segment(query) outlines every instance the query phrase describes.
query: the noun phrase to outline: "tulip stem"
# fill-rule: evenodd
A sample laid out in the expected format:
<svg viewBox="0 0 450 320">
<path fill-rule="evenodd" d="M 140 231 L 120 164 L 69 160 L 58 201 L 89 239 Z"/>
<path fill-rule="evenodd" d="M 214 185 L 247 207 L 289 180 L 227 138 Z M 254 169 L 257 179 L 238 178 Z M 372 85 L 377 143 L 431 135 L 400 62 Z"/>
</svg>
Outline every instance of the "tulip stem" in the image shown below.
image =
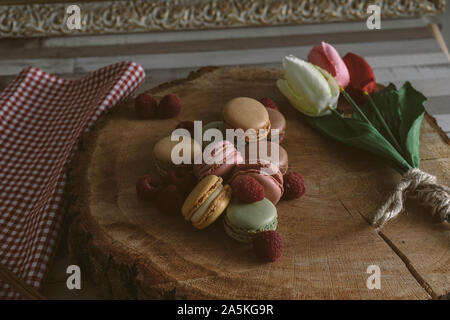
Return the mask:
<svg viewBox="0 0 450 320">
<path fill-rule="evenodd" d="M 403 151 L 400 145 L 390 129 L 382 115 L 376 105 L 373 99 L 368 93 L 369 92 L 364 92 L 371 106 L 374 110 L 377 117 L 380 122 L 389 136 L 391 140 L 398 152 L 404 156 Z"/>
<path fill-rule="evenodd" d="M 351 131 L 352 129 L 352 127 L 348 124 L 349 123 L 345 121 L 345 117 L 337 111 L 336 110 L 336 109 L 329 107 L 328 108 L 329 110 L 341 120 L 343 120 L 344 125 L 346 125 Z"/>
<path fill-rule="evenodd" d="M 333 108 L 329 107 L 327 108 L 340 118 L 342 118 L 342 115 Z"/>
<path fill-rule="evenodd" d="M 369 125 L 374 126 L 362 111 L 356 103 L 346 91 L 341 87 L 340 86 L 341 92 L 345 98 L 352 106 L 358 113 Z"/>
</svg>

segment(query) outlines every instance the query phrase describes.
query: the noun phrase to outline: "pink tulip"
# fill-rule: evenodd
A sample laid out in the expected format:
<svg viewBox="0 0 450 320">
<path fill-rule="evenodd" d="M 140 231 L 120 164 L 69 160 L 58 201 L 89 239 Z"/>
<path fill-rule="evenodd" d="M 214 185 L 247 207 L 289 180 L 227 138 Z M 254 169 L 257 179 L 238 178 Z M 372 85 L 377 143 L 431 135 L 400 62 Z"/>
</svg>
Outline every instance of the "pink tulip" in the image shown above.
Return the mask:
<svg viewBox="0 0 450 320">
<path fill-rule="evenodd" d="M 321 46 L 314 46 L 308 55 L 308 61 L 328 71 L 331 75 L 335 77 L 339 85 L 345 88 L 349 84 L 350 80 L 350 76 L 347 67 L 342 59 L 339 54 L 334 47 L 322 41 Z"/>
</svg>

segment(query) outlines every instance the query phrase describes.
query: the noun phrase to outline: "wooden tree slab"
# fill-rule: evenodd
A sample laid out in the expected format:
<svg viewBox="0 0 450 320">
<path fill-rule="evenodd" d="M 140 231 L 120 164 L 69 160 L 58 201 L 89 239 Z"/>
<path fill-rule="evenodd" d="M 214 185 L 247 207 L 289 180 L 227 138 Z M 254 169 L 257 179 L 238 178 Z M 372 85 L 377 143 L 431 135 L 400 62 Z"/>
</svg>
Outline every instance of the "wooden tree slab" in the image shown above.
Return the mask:
<svg viewBox="0 0 450 320">
<path fill-rule="evenodd" d="M 400 177 L 373 155 L 340 144 L 322 136 L 307 126 L 302 115 L 289 105 L 276 88 L 274 81 L 282 76 L 279 69 L 241 68 L 206 68 L 192 74 L 189 78 L 160 86 L 150 91 L 157 97 L 173 92 L 180 96 L 184 105 L 182 113 L 175 119 L 143 121 L 136 118 L 132 101 L 120 106 L 85 137 L 70 172 L 73 220 L 68 240 L 71 254 L 84 273 L 104 288 L 106 294 L 115 298 L 188 298 L 313 299 L 426 299 L 444 297 L 450 290 L 449 227 L 434 221 L 426 210 L 416 203 L 408 203 L 408 212 L 377 234 L 368 222 L 374 211 Z M 287 120 L 287 137 L 283 144 L 289 155 L 290 169 L 302 172 L 307 183 L 307 193 L 299 200 L 281 202 L 277 205 L 279 216 L 279 231 L 284 238 L 285 248 L 283 256 L 275 263 L 263 264 L 254 257 L 251 247 L 239 244 L 227 237 L 220 221 L 203 231 L 196 230 L 180 216 L 166 216 L 157 211 L 152 204 L 141 202 L 136 197 L 135 184 L 139 176 L 155 170 L 151 158 L 153 144 L 172 130 L 180 120 L 219 120 L 223 103 L 236 96 L 262 97 L 270 96 L 278 103 Z M 422 168 L 437 175 L 442 183 L 449 183 L 449 147 L 429 121 L 424 121 L 421 140 Z M 366 285 L 369 265 L 379 265 L 381 272 L 381 290 L 369 290 Z"/>
</svg>

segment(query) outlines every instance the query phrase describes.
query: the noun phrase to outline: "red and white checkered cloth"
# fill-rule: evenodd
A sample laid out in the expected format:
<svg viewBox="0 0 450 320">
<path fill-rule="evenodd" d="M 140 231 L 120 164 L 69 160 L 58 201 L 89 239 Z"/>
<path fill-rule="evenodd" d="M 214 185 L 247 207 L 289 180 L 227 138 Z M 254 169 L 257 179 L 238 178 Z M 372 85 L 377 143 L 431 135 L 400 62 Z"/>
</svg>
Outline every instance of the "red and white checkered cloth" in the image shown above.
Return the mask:
<svg viewBox="0 0 450 320">
<path fill-rule="evenodd" d="M 0 263 L 8 268 L 20 278 L 35 288 L 39 288 L 55 248 L 57 238 L 62 226 L 63 216 L 61 208 L 63 191 L 65 183 L 65 168 L 73 153 L 81 133 L 89 128 L 102 114 L 124 98 L 128 96 L 143 82 L 145 75 L 143 68 L 133 62 L 122 62 L 102 68 L 78 80 L 66 80 L 44 72 L 38 68 L 30 67 L 23 70 L 0 95 Z M 0 281 L 0 299 L 10 299 L 21 298 L 6 283 Z"/>
</svg>

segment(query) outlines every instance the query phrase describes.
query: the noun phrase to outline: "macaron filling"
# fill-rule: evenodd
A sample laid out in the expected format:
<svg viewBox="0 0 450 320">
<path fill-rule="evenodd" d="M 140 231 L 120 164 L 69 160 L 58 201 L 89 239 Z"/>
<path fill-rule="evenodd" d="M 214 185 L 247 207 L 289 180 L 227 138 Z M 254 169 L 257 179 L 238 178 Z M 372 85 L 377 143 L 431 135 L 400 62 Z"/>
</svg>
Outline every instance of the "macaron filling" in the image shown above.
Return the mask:
<svg viewBox="0 0 450 320">
<path fill-rule="evenodd" d="M 220 185 L 208 198 L 195 212 L 192 216 L 191 218 L 191 222 L 196 223 L 198 222 L 205 213 L 211 204 L 216 198 L 219 195 L 223 188 L 223 185 Z"/>
<path fill-rule="evenodd" d="M 252 128 L 248 128 L 254 130 L 254 134 L 245 135 L 244 137 L 246 142 L 251 141 L 257 141 L 261 140 L 265 138 L 269 135 L 271 127 L 270 119 L 264 126 L 263 128 L 256 129 Z M 244 132 L 249 129 L 247 129 L 236 127 L 224 121 L 225 128 L 228 129 L 234 129 L 232 130 L 238 129 L 242 129 Z"/>
</svg>

